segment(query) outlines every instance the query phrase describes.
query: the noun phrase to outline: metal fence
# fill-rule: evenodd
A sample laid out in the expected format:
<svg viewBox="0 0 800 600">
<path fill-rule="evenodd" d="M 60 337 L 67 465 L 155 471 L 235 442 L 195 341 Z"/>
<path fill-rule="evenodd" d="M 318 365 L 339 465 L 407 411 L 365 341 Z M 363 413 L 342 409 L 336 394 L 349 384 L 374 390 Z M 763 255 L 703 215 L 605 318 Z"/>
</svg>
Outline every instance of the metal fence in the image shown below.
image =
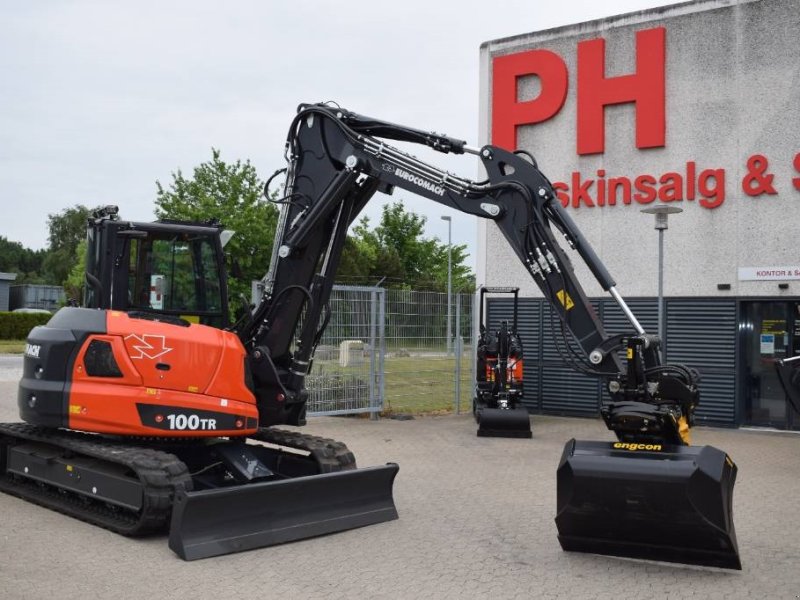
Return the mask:
<svg viewBox="0 0 800 600">
<path fill-rule="evenodd" d="M 305 381 L 310 394 L 308 409 L 309 415 L 330 415 L 364 413 L 380 413 L 383 409 L 383 379 L 385 300 L 386 289 L 372 287 L 347 286 L 334 286 L 329 302 L 330 310 L 330 320 L 316 350 L 312 369 Z"/>
<path fill-rule="evenodd" d="M 313 367 L 306 381 L 310 394 L 309 415 L 326 415 L 361 413 L 404 413 L 471 410 L 474 360 L 472 333 L 473 294 L 453 294 L 448 312 L 448 295 L 444 293 L 351 286 L 335 286 L 330 301 L 331 314 L 330 321 L 315 354 Z M 450 334 L 448 338 L 448 313 L 450 320 Z"/>
<path fill-rule="evenodd" d="M 400 413 L 471 410 L 473 349 L 472 334 L 472 294 L 453 294 L 450 309 L 450 336 L 448 340 L 448 295 L 444 293 L 406 290 L 388 290 L 386 315 L 385 408 L 387 412 Z"/>
</svg>

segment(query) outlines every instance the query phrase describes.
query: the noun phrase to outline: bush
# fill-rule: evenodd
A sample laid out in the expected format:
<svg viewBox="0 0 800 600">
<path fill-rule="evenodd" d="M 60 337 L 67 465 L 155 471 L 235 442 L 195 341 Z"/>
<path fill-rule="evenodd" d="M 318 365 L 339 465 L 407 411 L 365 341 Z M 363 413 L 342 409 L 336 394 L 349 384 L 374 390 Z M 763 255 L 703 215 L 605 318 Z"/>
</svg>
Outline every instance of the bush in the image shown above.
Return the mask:
<svg viewBox="0 0 800 600">
<path fill-rule="evenodd" d="M 0 339 L 19 340 L 23 340 L 27 338 L 28 334 L 33 327 L 46 324 L 52 316 L 48 314 L 0 312 Z"/>
</svg>

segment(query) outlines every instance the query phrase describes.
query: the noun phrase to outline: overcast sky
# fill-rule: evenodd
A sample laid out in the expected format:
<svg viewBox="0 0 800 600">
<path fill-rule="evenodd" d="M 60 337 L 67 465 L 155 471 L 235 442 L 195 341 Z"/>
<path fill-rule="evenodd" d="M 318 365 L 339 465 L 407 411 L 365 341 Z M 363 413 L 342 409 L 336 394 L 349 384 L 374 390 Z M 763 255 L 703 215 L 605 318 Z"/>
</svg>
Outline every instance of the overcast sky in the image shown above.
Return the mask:
<svg viewBox="0 0 800 600">
<path fill-rule="evenodd" d="M 189 175 L 194 167 L 211 158 L 211 147 L 220 148 L 223 160 L 249 159 L 264 178 L 283 165 L 283 147 L 288 127 L 298 103 L 333 100 L 352 111 L 414 127 L 446 133 L 478 146 L 479 46 L 485 41 L 668 4 L 662 0 L 502 0 L 302 1 L 130 1 L 82 0 L 44 1 L 4 0 L 0 10 L 0 235 L 34 249 L 47 246 L 47 215 L 73 205 L 118 204 L 125 219 L 152 220 L 157 179 L 166 185 L 177 168 Z M 399 190 L 391 199 L 379 194 L 366 210 L 375 225 L 382 202 L 403 199 L 408 209 L 428 216 L 427 235 L 447 241 L 447 225 L 439 216 L 453 215 L 453 243 L 467 244 L 474 256 L 475 220 Z M 477 158 L 425 154 L 423 158 L 472 179 L 477 176 Z"/>
</svg>

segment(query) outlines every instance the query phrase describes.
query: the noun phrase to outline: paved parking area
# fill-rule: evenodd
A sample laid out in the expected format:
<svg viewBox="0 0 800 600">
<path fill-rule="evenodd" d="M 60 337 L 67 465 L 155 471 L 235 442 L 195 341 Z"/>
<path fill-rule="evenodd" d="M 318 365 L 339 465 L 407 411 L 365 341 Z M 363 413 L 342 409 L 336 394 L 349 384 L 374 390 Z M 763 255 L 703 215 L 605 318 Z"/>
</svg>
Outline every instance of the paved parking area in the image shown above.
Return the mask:
<svg viewBox="0 0 800 600">
<path fill-rule="evenodd" d="M 7 599 L 32 598 L 305 598 L 599 598 L 799 598 L 800 589 L 800 435 L 696 428 L 696 442 L 724 448 L 740 466 L 734 497 L 734 516 L 744 570 L 740 572 L 562 552 L 557 541 L 554 517 L 556 496 L 555 468 L 567 438 L 612 440 L 599 420 L 533 416 L 533 440 L 477 438 L 471 416 L 441 416 L 404 421 L 337 418 L 313 418 L 306 431 L 347 441 L 363 467 L 391 461 L 401 464 L 394 492 L 400 520 L 310 540 L 189 563 L 181 561 L 168 548 L 165 536 L 139 540 L 124 538 L 11 497 L 0 495 L 0 597 Z M 15 382 L 0 382 L 0 421 L 16 420 Z"/>
</svg>

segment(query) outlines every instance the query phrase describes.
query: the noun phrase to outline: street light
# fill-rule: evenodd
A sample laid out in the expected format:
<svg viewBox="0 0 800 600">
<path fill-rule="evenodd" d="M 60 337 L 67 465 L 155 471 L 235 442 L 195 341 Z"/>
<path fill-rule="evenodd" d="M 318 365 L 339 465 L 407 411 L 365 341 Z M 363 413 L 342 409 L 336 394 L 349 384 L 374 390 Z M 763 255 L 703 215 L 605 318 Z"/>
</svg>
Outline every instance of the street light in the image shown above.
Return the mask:
<svg viewBox="0 0 800 600">
<path fill-rule="evenodd" d="M 665 355 L 665 330 L 664 307 L 663 282 L 663 267 L 664 263 L 663 258 L 664 253 L 663 244 L 664 231 L 668 228 L 668 215 L 683 212 L 681 208 L 669 206 L 658 206 L 640 210 L 643 213 L 655 215 L 655 228 L 658 232 L 659 236 L 658 261 L 658 334 L 661 339 L 662 351 Z"/>
<path fill-rule="evenodd" d="M 441 216 L 440 218 L 448 223 L 448 272 L 447 295 L 447 351 L 448 355 L 451 353 L 452 347 L 451 312 L 452 300 L 452 284 L 451 237 L 451 228 L 452 222 L 450 216 Z"/>
</svg>

